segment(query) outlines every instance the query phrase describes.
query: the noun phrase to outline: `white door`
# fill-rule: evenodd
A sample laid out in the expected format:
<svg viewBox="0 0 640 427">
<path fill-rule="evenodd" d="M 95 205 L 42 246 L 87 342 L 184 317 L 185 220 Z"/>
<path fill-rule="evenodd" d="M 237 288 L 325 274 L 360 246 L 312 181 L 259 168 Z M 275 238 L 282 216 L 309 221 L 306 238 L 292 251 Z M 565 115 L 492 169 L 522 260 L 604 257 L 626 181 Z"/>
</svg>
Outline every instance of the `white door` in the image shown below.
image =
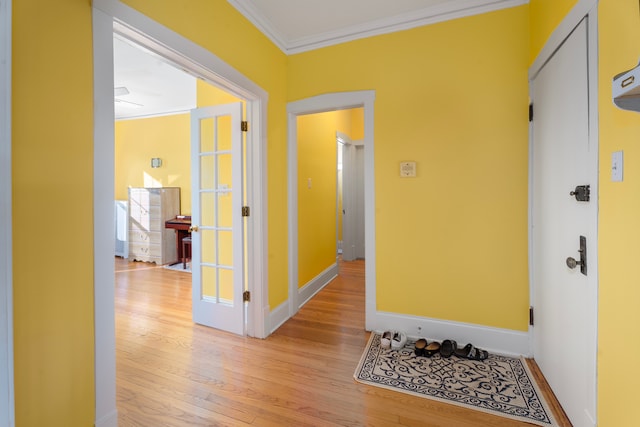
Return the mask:
<svg viewBox="0 0 640 427">
<path fill-rule="evenodd" d="M 364 253 L 365 236 L 364 227 L 364 146 L 360 143 L 347 140 L 342 142 L 343 188 L 343 261 L 351 261 L 359 258 L 364 259 Z"/>
<path fill-rule="evenodd" d="M 588 261 L 595 259 L 596 247 L 597 195 L 595 191 L 597 175 L 594 165 L 597 160 L 597 144 L 589 145 L 588 49 L 586 18 L 578 26 L 532 81 L 533 123 L 532 242 L 532 263 L 534 322 L 533 330 L 535 359 L 574 426 L 592 425 L 595 418 L 596 322 L 597 314 L 595 264 Z M 568 257 L 580 261 L 580 236 L 585 238 L 587 266 L 583 274 L 579 265 L 572 268 L 567 264 Z M 571 194 L 579 185 L 591 187 L 590 201 L 578 201 L 576 196 Z"/>
<path fill-rule="evenodd" d="M 243 261 L 244 249 L 242 205 L 243 199 L 243 158 L 241 122 L 242 118 L 242 103 L 197 108 L 191 112 L 192 188 L 192 255 L 193 319 L 197 323 L 243 335 L 245 331 L 243 292 L 245 287 Z"/>
</svg>

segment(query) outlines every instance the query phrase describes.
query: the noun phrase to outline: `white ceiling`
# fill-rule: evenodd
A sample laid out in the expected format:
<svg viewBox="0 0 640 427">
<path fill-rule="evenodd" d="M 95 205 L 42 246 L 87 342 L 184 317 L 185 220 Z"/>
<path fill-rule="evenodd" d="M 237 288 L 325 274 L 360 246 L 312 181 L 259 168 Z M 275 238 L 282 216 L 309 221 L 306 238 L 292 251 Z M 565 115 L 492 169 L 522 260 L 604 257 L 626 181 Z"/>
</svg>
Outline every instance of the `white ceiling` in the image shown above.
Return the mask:
<svg viewBox="0 0 640 427">
<path fill-rule="evenodd" d="M 176 68 L 161 58 L 127 40 L 114 36 L 114 88 L 126 88 L 129 93 L 120 95 L 124 91 L 115 89 L 115 119 L 121 119 L 138 118 L 184 112 L 196 107 L 196 78 Z"/>
<path fill-rule="evenodd" d="M 232 5 L 277 45 L 285 54 L 293 54 L 370 36 L 398 31 L 443 21 L 526 4 L 530 0 L 226 0 Z M 115 88 L 126 87 L 130 94 L 116 96 L 115 110 L 117 119 L 135 118 L 189 111 L 196 106 L 196 81 L 194 77 L 174 67 L 162 59 L 124 39 L 115 37 L 114 44 Z"/>
<path fill-rule="evenodd" d="M 448 20 L 526 4 L 530 0 L 315 0 L 227 0 L 288 55 L 379 34 L 388 33 Z"/>
</svg>

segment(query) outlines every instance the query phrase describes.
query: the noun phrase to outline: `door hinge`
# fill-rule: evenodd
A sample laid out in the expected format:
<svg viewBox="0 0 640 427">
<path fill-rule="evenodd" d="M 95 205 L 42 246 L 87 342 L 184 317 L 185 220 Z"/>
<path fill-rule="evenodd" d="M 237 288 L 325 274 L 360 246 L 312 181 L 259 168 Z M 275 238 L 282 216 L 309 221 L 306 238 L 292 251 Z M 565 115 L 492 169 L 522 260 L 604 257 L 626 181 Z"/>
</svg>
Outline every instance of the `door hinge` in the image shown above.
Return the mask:
<svg viewBox="0 0 640 427">
<path fill-rule="evenodd" d="M 248 121 L 241 121 L 241 131 L 246 132 L 248 131 Z"/>
<path fill-rule="evenodd" d="M 533 103 L 530 103 L 529 106 L 529 122 L 532 122 L 533 120 Z"/>
<path fill-rule="evenodd" d="M 534 326 L 534 310 L 532 306 L 529 309 L 529 324 L 530 326 Z"/>
<path fill-rule="evenodd" d="M 250 302 L 250 291 L 244 291 L 243 294 L 243 302 Z"/>
<path fill-rule="evenodd" d="M 250 215 L 250 207 L 248 206 L 243 206 L 242 209 L 242 216 L 245 217 L 249 217 Z"/>
</svg>

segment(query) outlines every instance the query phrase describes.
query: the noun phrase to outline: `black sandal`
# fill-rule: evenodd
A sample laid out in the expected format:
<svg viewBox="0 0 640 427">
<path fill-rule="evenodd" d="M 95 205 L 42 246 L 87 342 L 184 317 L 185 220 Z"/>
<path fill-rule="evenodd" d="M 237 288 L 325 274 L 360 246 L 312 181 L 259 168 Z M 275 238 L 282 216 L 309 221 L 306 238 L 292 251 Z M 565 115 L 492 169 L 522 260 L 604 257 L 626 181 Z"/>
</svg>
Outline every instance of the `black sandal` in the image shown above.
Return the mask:
<svg viewBox="0 0 640 427">
<path fill-rule="evenodd" d="M 451 340 L 447 339 L 442 342 L 440 349 L 440 353 L 442 357 L 447 358 L 451 357 L 451 356 L 457 349 L 457 344 L 455 340 Z"/>
<path fill-rule="evenodd" d="M 476 347 L 469 343 L 464 348 L 455 350 L 454 354 L 458 357 L 464 358 L 472 360 L 480 360 L 478 361 L 484 360 L 488 358 L 488 352 L 484 350 L 476 348 Z"/>
<path fill-rule="evenodd" d="M 415 350 L 414 351 L 416 356 L 424 356 L 425 354 L 425 347 L 426 349 L 428 343 L 426 339 L 421 338 L 416 341 L 415 346 Z"/>
</svg>

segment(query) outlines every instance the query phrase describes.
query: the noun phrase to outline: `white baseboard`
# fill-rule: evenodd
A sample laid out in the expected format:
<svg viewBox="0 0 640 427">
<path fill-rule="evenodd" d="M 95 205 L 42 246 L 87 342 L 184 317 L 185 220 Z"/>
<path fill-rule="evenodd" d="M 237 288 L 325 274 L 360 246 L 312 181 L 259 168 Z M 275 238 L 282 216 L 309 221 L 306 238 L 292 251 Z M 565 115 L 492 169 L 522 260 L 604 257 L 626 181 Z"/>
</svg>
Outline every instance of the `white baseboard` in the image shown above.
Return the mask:
<svg viewBox="0 0 640 427">
<path fill-rule="evenodd" d="M 104 416 L 100 419 L 95 421 L 95 427 L 117 427 L 118 425 L 118 415 L 117 410 L 115 410 L 110 413 Z"/>
<path fill-rule="evenodd" d="M 338 265 L 337 262 L 330 266 L 298 290 L 298 296 L 299 308 L 305 304 L 317 293 L 321 290 L 332 280 L 338 275 Z"/>
<path fill-rule="evenodd" d="M 288 299 L 287 299 L 272 311 L 268 314 L 269 328 L 269 334 L 273 333 L 276 330 L 286 322 L 291 316 L 289 312 L 289 303 Z"/>
<path fill-rule="evenodd" d="M 298 290 L 297 301 L 300 303 L 295 311 L 301 307 L 338 275 L 338 265 L 337 262 L 330 266 Z M 269 328 L 269 335 L 276 330 L 290 318 L 294 313 L 290 312 L 289 299 L 287 299 L 272 311 L 268 314 Z"/>
<path fill-rule="evenodd" d="M 376 312 L 375 319 L 370 324 L 375 325 L 372 329 L 380 332 L 389 329 L 403 331 L 410 337 L 421 337 L 431 340 L 441 341 L 445 339 L 455 339 L 460 347 L 469 343 L 493 353 L 514 356 L 530 356 L 529 332 L 518 331 L 452 321 L 382 312 Z"/>
<path fill-rule="evenodd" d="M 371 324 L 375 325 L 372 329 L 379 332 L 386 330 L 395 330 L 404 331 L 409 337 L 416 338 L 421 337 L 431 340 L 441 341 L 445 339 L 455 339 L 460 347 L 469 343 L 493 353 L 511 356 L 520 356 L 531 357 L 529 332 L 518 331 L 452 321 L 382 312 L 376 312 L 376 318 Z M 288 311 L 288 301 L 285 301 L 269 314 L 270 325 L 277 325 L 271 328 L 271 334 L 290 318 Z"/>
</svg>

